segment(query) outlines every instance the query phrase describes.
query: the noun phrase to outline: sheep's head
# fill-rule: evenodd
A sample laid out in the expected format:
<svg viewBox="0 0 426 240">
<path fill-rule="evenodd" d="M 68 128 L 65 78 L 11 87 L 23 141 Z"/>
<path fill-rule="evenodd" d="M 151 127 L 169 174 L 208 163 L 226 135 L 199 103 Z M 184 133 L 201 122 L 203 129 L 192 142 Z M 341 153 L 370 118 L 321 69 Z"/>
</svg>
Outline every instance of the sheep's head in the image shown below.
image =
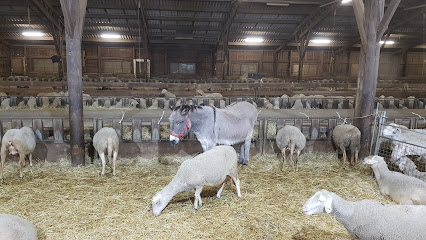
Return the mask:
<svg viewBox="0 0 426 240">
<path fill-rule="evenodd" d="M 17 155 L 18 153 L 18 152 L 15 147 L 14 147 L 12 142 L 10 141 L 8 141 L 8 146 L 9 154 L 13 155 Z"/>
<path fill-rule="evenodd" d="M 317 192 L 304 204 L 303 208 L 303 212 L 307 215 L 309 216 L 314 214 L 331 213 L 332 211 L 332 197 L 330 193 L 326 190 L 322 190 Z"/>
<path fill-rule="evenodd" d="M 204 96 L 203 95 L 205 94 L 202 89 L 196 89 L 196 95 Z"/>
<path fill-rule="evenodd" d="M 166 89 L 162 89 L 161 94 L 164 94 L 168 92 Z"/>
<path fill-rule="evenodd" d="M 362 163 L 369 165 L 376 165 L 383 161 L 384 163 L 384 158 L 377 155 L 373 155 L 375 156 L 369 156 L 365 158 L 364 157 L 364 162 Z"/>
<path fill-rule="evenodd" d="M 393 138 L 400 135 L 402 131 L 401 129 L 408 129 L 404 126 L 393 123 L 392 123 L 387 126 L 384 127 L 382 131 L 382 134 L 384 137 Z"/>
<path fill-rule="evenodd" d="M 164 208 L 165 208 L 170 200 L 169 198 L 168 201 L 165 197 L 164 198 L 160 192 L 159 191 L 152 199 L 152 209 L 154 216 L 159 216 Z"/>
</svg>

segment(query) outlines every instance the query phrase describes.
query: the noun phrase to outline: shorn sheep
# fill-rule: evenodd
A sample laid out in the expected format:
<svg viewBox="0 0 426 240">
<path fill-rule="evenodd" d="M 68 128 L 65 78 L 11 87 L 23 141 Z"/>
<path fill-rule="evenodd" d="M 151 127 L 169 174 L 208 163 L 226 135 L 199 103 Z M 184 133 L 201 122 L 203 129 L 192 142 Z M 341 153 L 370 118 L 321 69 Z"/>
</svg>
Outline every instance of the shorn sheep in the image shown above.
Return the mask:
<svg viewBox="0 0 426 240">
<path fill-rule="evenodd" d="M 374 240 L 384 239 L 389 240 L 399 240 L 403 239 L 418 240 L 424 239 L 426 235 L 425 218 L 426 220 L 426 206 L 393 205 L 380 203 L 372 200 L 365 200 L 353 202 L 345 200 L 334 193 L 326 190 L 322 190 L 315 193 L 303 206 L 303 212 L 308 215 L 327 213 L 334 215 L 336 220 L 344 226 L 348 231 L 352 238 L 356 238 Z"/>
<path fill-rule="evenodd" d="M 25 164 L 25 156 L 29 155 L 30 166 L 32 166 L 32 152 L 34 151 L 36 144 L 36 138 L 34 133 L 32 129 L 28 127 L 23 127 L 20 129 L 11 129 L 7 131 L 3 137 L 2 141 L 1 152 L 1 178 L 3 181 L 3 172 L 7 151 L 12 155 L 16 155 L 19 154 L 20 174 L 21 179 L 23 175 L 22 169 Z"/>
<path fill-rule="evenodd" d="M 343 163 L 345 163 L 347 158 L 346 148 L 349 148 L 351 152 L 351 157 L 350 164 L 353 166 L 357 164 L 358 160 L 358 155 L 360 147 L 360 141 L 361 133 L 359 129 L 352 125 L 342 124 L 336 126 L 333 131 L 333 136 L 332 134 L 333 141 L 338 151 L 343 153 Z"/>
<path fill-rule="evenodd" d="M 295 166 L 295 170 L 298 171 L 298 165 L 297 165 L 300 153 L 304 148 L 306 144 L 306 138 L 301 131 L 297 127 L 288 125 L 279 130 L 276 136 L 276 141 L 277 145 L 281 151 L 283 157 L 283 161 L 281 170 L 284 171 L 284 164 L 286 160 L 286 150 L 290 150 L 290 160 L 294 162 Z M 295 149 L 296 151 L 296 159 L 297 160 L 293 161 L 293 155 Z"/>
<path fill-rule="evenodd" d="M 219 198 L 226 182 L 228 176 L 233 180 L 236 186 L 238 199 L 241 197 L 240 188 L 240 182 L 238 178 L 237 154 L 234 148 L 230 146 L 216 146 L 210 150 L 198 155 L 191 159 L 187 160 L 182 163 L 175 176 L 168 185 L 164 187 L 161 191 L 157 192 L 152 199 L 152 208 L 154 216 L 158 216 L 176 194 L 185 191 L 190 191 L 195 188 L 194 212 L 200 207 L 202 206 L 201 193 L 204 185 L 211 186 L 223 183 L 221 187 L 218 191 L 216 196 Z"/>
<path fill-rule="evenodd" d="M 0 214 L 0 239 L 5 240 L 37 240 L 37 230 L 35 226 L 29 221 L 25 219 L 15 215 L 5 214 Z"/>
<path fill-rule="evenodd" d="M 201 89 L 197 89 L 196 91 L 196 95 L 203 96 L 201 97 L 214 98 L 222 98 L 223 96 L 222 94 L 218 93 L 206 93 Z"/>
<path fill-rule="evenodd" d="M 118 136 L 116 132 L 113 128 L 104 127 L 95 134 L 93 138 L 93 145 L 100 157 L 102 162 L 102 170 L 101 175 L 104 176 L 105 172 L 105 166 L 107 162 L 105 158 L 105 153 L 107 153 L 108 163 L 111 164 L 112 159 L 112 164 L 113 176 L 117 175 L 116 174 L 116 159 L 118 154 L 119 146 L 119 140 Z"/>
<path fill-rule="evenodd" d="M 375 177 L 379 186 L 380 192 L 383 195 L 389 195 L 394 202 L 401 204 L 413 204 L 417 205 L 422 204 L 426 204 L 426 183 L 419 179 L 405 175 L 399 172 L 390 171 L 387 166 L 383 158 L 379 156 L 369 156 L 364 159 L 364 164 L 370 165 L 374 172 Z"/>
</svg>

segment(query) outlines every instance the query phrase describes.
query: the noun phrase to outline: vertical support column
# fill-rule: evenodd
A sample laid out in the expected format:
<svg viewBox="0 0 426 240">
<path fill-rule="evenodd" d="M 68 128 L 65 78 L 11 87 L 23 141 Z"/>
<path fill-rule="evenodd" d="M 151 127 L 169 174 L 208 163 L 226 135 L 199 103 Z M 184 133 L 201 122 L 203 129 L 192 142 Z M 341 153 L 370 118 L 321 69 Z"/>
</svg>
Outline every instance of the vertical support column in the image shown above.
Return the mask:
<svg viewBox="0 0 426 240">
<path fill-rule="evenodd" d="M 82 84 L 82 72 L 81 49 L 81 40 L 87 3 L 87 0 L 60 0 L 64 19 L 66 42 L 67 66 L 67 77 L 69 96 L 69 113 L 70 135 L 71 157 L 71 162 L 73 166 L 85 165 L 84 127 L 83 118 L 83 107 Z"/>
<path fill-rule="evenodd" d="M 42 120 L 40 119 L 33 119 L 32 124 L 32 128 L 35 134 L 36 135 L 37 135 L 39 139 L 43 139 L 43 127 Z"/>
<path fill-rule="evenodd" d="M 142 138 L 141 126 L 141 120 L 139 119 L 133 119 L 132 125 L 133 135 L 132 133 L 132 138 L 134 142 L 141 142 Z"/>
<path fill-rule="evenodd" d="M 273 75 L 274 77 L 278 77 L 278 56 L 279 52 L 274 52 L 273 59 Z"/>
<path fill-rule="evenodd" d="M 54 138 L 55 142 L 63 142 L 64 131 L 63 128 L 63 119 L 53 119 L 53 124 Z"/>
</svg>

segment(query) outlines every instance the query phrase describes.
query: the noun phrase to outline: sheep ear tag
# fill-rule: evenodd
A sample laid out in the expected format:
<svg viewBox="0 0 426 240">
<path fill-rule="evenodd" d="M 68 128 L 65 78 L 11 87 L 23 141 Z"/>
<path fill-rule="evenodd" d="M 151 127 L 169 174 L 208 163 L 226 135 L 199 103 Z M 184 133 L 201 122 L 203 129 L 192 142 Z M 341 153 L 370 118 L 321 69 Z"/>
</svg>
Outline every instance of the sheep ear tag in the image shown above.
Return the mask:
<svg viewBox="0 0 426 240">
<path fill-rule="evenodd" d="M 326 199 L 325 202 L 324 206 L 326 214 L 327 213 L 331 213 L 332 209 L 332 198 L 330 197 Z"/>
<path fill-rule="evenodd" d="M 152 203 L 155 203 L 159 201 L 162 197 L 162 195 L 160 194 L 155 196 L 152 198 Z"/>
</svg>

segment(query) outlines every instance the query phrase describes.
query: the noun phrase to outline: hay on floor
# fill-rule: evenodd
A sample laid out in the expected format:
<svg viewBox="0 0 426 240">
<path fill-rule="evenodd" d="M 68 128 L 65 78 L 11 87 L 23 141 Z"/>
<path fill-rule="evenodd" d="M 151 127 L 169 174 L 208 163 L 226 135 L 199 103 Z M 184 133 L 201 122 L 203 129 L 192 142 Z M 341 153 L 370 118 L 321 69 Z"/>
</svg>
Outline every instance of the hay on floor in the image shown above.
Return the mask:
<svg viewBox="0 0 426 240">
<path fill-rule="evenodd" d="M 99 177 L 101 167 L 98 159 L 94 164 L 81 167 L 71 167 L 68 159 L 62 159 L 56 163 L 38 162 L 31 168 L 26 166 L 23 180 L 19 179 L 19 169 L 17 163 L 7 162 L 5 169 L 5 182 L 1 185 L 0 212 L 18 215 L 32 221 L 37 227 L 40 239 L 68 240 L 95 239 L 351 239 L 346 229 L 329 214 L 305 216 L 302 211 L 302 206 L 317 190 L 324 189 L 335 192 L 347 200 L 373 199 L 385 203 L 392 203 L 388 199 L 380 195 L 376 182 L 371 178 L 370 169 L 364 165 L 353 168 L 341 165 L 334 154 L 311 153 L 302 155 L 299 164 L 299 172 L 295 172 L 292 164 L 287 163 L 285 172 L 280 171 L 280 157 L 275 155 L 265 156 L 252 156 L 247 167 L 239 168 L 242 198 L 238 199 L 233 184 L 227 183 L 220 200 L 214 200 L 218 187 L 205 187 L 202 193 L 203 205 L 196 214 L 192 214 L 193 192 L 181 193 L 175 196 L 159 217 L 153 217 L 151 210 L 151 199 L 154 194 L 168 184 L 175 174 L 181 162 L 189 157 L 166 156 L 148 159 L 137 158 L 131 159 L 118 159 L 117 177 L 112 177 L 108 168 L 106 177 Z"/>
</svg>

